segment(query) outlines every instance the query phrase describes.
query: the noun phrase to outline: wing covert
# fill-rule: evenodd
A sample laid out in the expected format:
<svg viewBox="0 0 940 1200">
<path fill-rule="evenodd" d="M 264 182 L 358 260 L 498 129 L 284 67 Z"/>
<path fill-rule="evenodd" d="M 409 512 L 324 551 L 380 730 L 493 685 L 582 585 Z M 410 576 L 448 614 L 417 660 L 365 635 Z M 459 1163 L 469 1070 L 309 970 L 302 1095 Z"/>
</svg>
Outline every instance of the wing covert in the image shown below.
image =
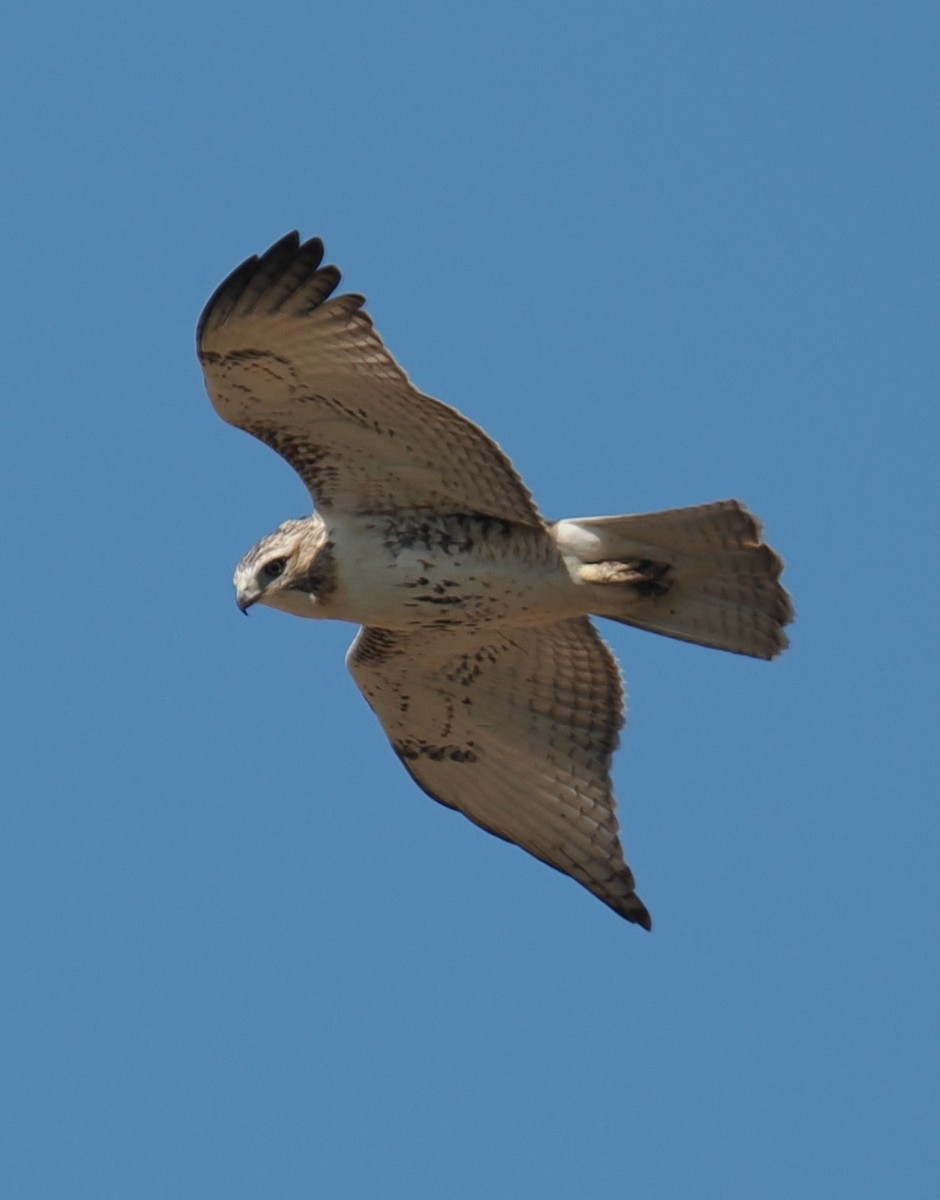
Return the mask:
<svg viewBox="0 0 940 1200">
<path fill-rule="evenodd" d="M 262 256 L 248 259 L 221 284 L 206 306 L 197 328 L 197 347 L 212 404 L 223 419 L 260 439 L 283 456 L 300 475 L 321 511 L 393 513 L 403 508 L 425 508 L 443 512 L 470 512 L 535 526 L 543 524 L 533 499 L 505 454 L 484 431 L 451 408 L 417 390 L 376 333 L 361 296 L 349 294 L 330 299 L 341 277 L 336 267 L 322 265 L 323 245 L 318 238 L 302 243 L 295 232 L 282 239 Z"/>
</svg>

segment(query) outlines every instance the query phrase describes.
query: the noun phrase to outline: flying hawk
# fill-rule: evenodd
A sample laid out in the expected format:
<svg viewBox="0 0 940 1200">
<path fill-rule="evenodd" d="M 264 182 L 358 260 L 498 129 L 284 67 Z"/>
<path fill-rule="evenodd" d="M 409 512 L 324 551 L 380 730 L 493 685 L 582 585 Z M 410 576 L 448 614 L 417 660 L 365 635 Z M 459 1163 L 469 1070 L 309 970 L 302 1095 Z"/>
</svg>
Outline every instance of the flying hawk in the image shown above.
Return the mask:
<svg viewBox="0 0 940 1200">
<path fill-rule="evenodd" d="M 465 416 L 417 390 L 378 337 L 358 295 L 331 297 L 341 278 L 335 266 L 323 266 L 323 243 L 290 234 L 234 271 L 210 298 L 197 327 L 198 351 L 210 397 L 219 416 L 275 449 L 300 474 L 317 508 L 311 517 L 286 522 L 246 554 L 234 574 L 237 602 L 243 611 L 258 602 L 299 616 L 349 621 L 361 626 L 346 663 L 408 772 L 428 795 L 578 881 L 621 916 L 648 929 L 652 925 L 621 847 L 609 769 L 624 721 L 622 680 L 616 661 L 589 618 L 596 615 L 694 643 L 770 660 L 788 646 L 783 628 L 792 618 L 791 600 L 779 581 L 783 562 L 761 539 L 760 522 L 737 500 L 652 514 L 547 521 L 501 448 Z"/>
</svg>

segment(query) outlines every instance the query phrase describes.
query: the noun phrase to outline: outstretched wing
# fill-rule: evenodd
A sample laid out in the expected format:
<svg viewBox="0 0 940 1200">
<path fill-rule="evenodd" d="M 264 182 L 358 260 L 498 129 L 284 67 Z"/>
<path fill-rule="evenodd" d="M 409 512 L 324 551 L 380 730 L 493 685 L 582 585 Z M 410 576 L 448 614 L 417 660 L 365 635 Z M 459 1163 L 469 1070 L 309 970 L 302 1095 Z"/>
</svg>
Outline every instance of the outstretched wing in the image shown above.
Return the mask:
<svg viewBox="0 0 940 1200">
<path fill-rule="evenodd" d="M 429 795 L 580 882 L 623 917 L 650 928 L 650 915 L 636 894 L 634 878 L 623 857 L 609 771 L 623 721 L 623 692 L 618 665 L 590 621 L 581 617 L 550 625 L 499 632 L 402 634 L 368 627 L 360 631 L 346 662 L 410 774 Z"/>
<path fill-rule="evenodd" d="M 249 259 L 225 280 L 207 304 L 197 327 L 197 348 L 211 399 L 220 416 L 274 448 L 297 470 L 320 510 L 350 513 L 393 513 L 404 507 L 475 513 L 535 526 L 542 523 L 533 500 L 504 453 L 482 430 L 452 409 L 416 390 L 376 333 L 359 295 L 329 298 L 341 278 L 337 267 L 321 266 L 324 248 L 319 238 L 302 243 L 295 232 L 282 239 L 263 255 Z"/>
</svg>

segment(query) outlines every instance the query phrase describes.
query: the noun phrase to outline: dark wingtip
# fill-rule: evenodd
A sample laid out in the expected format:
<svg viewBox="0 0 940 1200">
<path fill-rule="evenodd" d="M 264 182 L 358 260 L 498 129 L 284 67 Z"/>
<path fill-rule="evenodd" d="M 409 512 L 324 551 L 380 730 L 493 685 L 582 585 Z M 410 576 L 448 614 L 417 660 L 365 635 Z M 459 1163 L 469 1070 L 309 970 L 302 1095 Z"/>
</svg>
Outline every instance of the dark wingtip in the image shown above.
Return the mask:
<svg viewBox="0 0 940 1200">
<path fill-rule="evenodd" d="M 252 274 L 259 260 L 259 255 L 253 255 L 246 259 L 217 286 L 204 306 L 197 323 L 196 334 L 197 351 L 200 349 L 204 332 L 211 316 L 215 313 L 217 306 L 227 302 L 226 306 L 229 310 Z"/>
<path fill-rule="evenodd" d="M 235 305 L 260 264 L 282 259 L 288 260 L 294 256 L 302 246 L 299 231 L 295 230 L 283 236 L 261 255 L 256 254 L 247 258 L 220 283 L 206 303 L 198 321 L 196 334 L 197 348 L 201 345 L 202 336 L 210 317 L 219 324 Z M 304 247 L 318 246 L 321 259 L 324 251 L 320 238 L 309 239 Z"/>
<path fill-rule="evenodd" d="M 295 230 L 282 237 L 262 254 L 249 257 L 227 276 L 215 290 L 205 306 L 197 324 L 197 351 L 201 348 L 204 334 L 224 324 L 234 313 L 251 311 L 262 297 L 269 296 L 273 308 L 279 308 L 296 295 L 303 296 L 310 311 L 328 298 L 340 282 L 341 274 L 335 266 L 321 266 L 325 251 L 323 241 L 317 236 L 302 242 L 299 232 Z"/>
<path fill-rule="evenodd" d="M 633 893 L 617 906 L 616 911 L 627 920 L 640 926 L 648 932 L 652 932 L 652 918 L 646 907 L 636 894 Z"/>
</svg>

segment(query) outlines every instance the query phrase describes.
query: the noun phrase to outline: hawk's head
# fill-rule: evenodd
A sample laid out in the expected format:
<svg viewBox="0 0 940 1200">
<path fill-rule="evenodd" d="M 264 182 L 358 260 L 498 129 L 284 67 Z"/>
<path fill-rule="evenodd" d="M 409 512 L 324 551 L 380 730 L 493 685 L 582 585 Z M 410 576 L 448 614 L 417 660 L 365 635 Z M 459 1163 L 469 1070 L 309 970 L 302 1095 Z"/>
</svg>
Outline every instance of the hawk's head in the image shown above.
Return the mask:
<svg viewBox="0 0 940 1200">
<path fill-rule="evenodd" d="M 332 547 L 325 524 L 320 517 L 315 514 L 308 518 L 289 520 L 255 546 L 241 561 L 235 571 L 234 582 L 238 607 L 245 613 L 254 603 L 262 603 L 299 616 L 312 617 L 320 615 L 316 610 L 317 603 L 334 590 L 336 583 Z"/>
</svg>

